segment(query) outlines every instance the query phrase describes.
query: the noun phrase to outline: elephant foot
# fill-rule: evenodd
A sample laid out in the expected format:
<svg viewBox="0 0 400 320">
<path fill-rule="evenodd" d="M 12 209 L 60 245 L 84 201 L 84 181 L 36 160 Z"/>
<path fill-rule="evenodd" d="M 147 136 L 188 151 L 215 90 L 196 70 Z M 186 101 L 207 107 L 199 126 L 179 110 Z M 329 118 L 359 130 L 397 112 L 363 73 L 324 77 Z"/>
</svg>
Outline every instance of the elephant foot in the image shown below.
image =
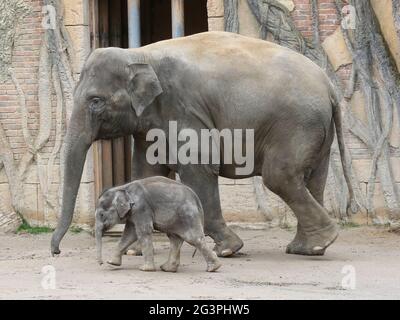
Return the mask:
<svg viewBox="0 0 400 320">
<path fill-rule="evenodd" d="M 129 249 L 128 251 L 127 249 L 126 255 L 135 256 L 141 256 L 142 254 L 142 253 L 141 249 Z"/>
<path fill-rule="evenodd" d="M 218 259 L 214 261 L 215 262 L 209 263 L 207 264 L 207 268 L 206 271 L 209 272 L 214 272 L 218 270 L 222 265 L 220 261 Z"/>
<path fill-rule="evenodd" d="M 58 256 L 61 252 L 58 248 L 53 248 L 52 247 L 51 252 L 52 257 Z"/>
<path fill-rule="evenodd" d="M 107 261 L 108 264 L 115 266 L 121 266 L 122 262 L 122 261 L 121 257 L 116 257 L 112 258 L 113 259 Z"/>
<path fill-rule="evenodd" d="M 142 254 L 142 250 L 140 244 L 137 242 L 135 242 L 127 251 L 125 254 L 127 255 L 136 256 L 141 256 Z"/>
<path fill-rule="evenodd" d="M 59 255 L 61 252 L 59 248 L 59 244 L 61 240 L 62 236 L 58 235 L 57 232 L 58 228 L 53 234 L 52 236 L 51 243 L 51 253 L 52 257 Z"/>
<path fill-rule="evenodd" d="M 227 227 L 225 232 L 224 232 L 222 238 L 219 234 L 216 238 L 220 238 L 224 239 L 220 241 L 216 241 L 216 244 L 213 250 L 216 252 L 219 257 L 228 257 L 234 254 L 240 250 L 243 246 L 243 241 L 232 231 L 228 228 Z"/>
<path fill-rule="evenodd" d="M 160 266 L 161 270 L 167 272 L 177 272 L 178 268 L 178 264 L 176 264 L 167 262 L 165 263 L 164 264 Z"/>
<path fill-rule="evenodd" d="M 307 233 L 299 228 L 295 237 L 293 241 L 287 246 L 286 251 L 287 254 L 294 254 L 314 256 L 320 256 L 324 255 L 326 248 L 334 242 L 338 236 L 338 228 L 336 224 L 332 222 L 330 225 L 322 229 L 313 232 Z"/>
<path fill-rule="evenodd" d="M 153 264 L 145 264 L 140 267 L 138 268 L 142 271 L 147 271 L 149 272 L 156 271 L 155 265 Z"/>
</svg>

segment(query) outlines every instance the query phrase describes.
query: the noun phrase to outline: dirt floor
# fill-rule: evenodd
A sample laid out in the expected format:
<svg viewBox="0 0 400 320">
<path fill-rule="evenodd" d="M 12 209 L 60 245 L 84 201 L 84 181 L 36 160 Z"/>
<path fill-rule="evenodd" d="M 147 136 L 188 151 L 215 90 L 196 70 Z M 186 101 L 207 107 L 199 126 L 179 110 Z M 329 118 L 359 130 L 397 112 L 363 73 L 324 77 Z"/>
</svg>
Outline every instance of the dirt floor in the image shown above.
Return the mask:
<svg viewBox="0 0 400 320">
<path fill-rule="evenodd" d="M 223 265 L 217 273 L 205 273 L 205 264 L 198 252 L 192 260 L 193 249 L 187 243 L 183 246 L 181 260 L 182 264 L 178 272 L 174 274 L 162 272 L 142 272 L 137 269 L 142 264 L 142 257 L 125 256 L 122 268 L 114 268 L 107 265 L 99 266 L 95 260 L 94 238 L 87 233 L 74 234 L 69 233 L 62 244 L 62 254 L 58 257 L 52 258 L 49 253 L 49 244 L 50 234 L 34 235 L 0 235 L 0 299 L 214 299 L 400 299 L 400 236 L 383 229 L 369 227 L 343 228 L 340 236 L 323 257 L 310 257 L 284 254 L 285 245 L 294 237 L 294 232 L 275 228 L 264 230 L 250 230 L 236 229 L 246 244 L 240 255 L 222 260 Z M 168 244 L 163 237 L 157 235 L 155 240 L 156 254 L 156 264 L 160 265 L 165 261 L 168 253 Z M 41 269 L 47 265 L 55 266 L 56 289 L 43 289 L 42 284 L 48 283 Z M 118 238 L 107 237 L 104 242 L 104 257 L 107 258 Z M 354 289 L 347 287 L 352 284 L 356 285 Z"/>
</svg>

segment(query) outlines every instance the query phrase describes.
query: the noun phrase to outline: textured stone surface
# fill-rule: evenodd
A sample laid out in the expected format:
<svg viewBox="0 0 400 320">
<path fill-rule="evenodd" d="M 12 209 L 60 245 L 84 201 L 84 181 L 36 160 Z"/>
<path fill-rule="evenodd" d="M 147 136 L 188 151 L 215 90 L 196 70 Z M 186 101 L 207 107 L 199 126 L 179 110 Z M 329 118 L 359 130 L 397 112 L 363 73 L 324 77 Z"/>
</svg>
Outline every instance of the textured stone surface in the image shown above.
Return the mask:
<svg viewBox="0 0 400 320">
<path fill-rule="evenodd" d="M 249 6 L 247 1 L 239 1 L 238 9 L 239 23 L 239 33 L 250 37 L 259 38 L 260 32 L 260 27 Z"/>
<path fill-rule="evenodd" d="M 395 181 L 400 183 L 400 158 L 393 158 L 395 157 L 391 158 L 392 169 L 393 177 Z"/>
<path fill-rule="evenodd" d="M 370 174 L 371 170 L 371 160 L 369 159 L 353 159 L 352 164 L 357 177 L 361 183 L 368 183 Z"/>
<path fill-rule="evenodd" d="M 93 146 L 91 146 L 88 151 L 86 159 L 82 176 L 81 183 L 85 183 L 94 182 L 94 173 L 93 154 Z"/>
<path fill-rule="evenodd" d="M 389 213 L 389 209 L 388 209 L 385 201 L 384 196 L 382 192 L 382 188 L 380 183 L 375 183 L 375 187 L 374 191 L 373 200 L 374 205 L 378 212 L 379 213 Z M 400 190 L 400 183 L 397 183 L 397 189 Z"/>
<path fill-rule="evenodd" d="M 88 26 L 68 26 L 66 27 L 72 41 L 75 56 L 73 60 L 73 73 L 80 73 L 81 70 L 86 59 L 90 53 L 90 32 Z"/>
<path fill-rule="evenodd" d="M 278 0 L 278 2 L 279 2 L 285 6 L 290 12 L 294 10 L 295 9 L 295 5 L 293 1 L 291 0 Z"/>
<path fill-rule="evenodd" d="M 234 179 L 230 179 L 222 177 L 219 177 L 218 180 L 219 185 L 233 185 L 235 184 L 235 180 Z"/>
<path fill-rule="evenodd" d="M 348 50 L 345 42 L 340 28 L 338 28 L 333 34 L 326 38 L 322 45 L 328 56 L 330 61 L 332 64 L 335 70 L 338 70 L 341 66 L 346 65 L 352 63 L 352 59 L 351 55 Z"/>
<path fill-rule="evenodd" d="M 211 18 L 213 17 L 209 18 L 208 19 L 208 30 L 211 31 L 224 31 L 224 19 L 223 17 Z"/>
<path fill-rule="evenodd" d="M 94 182 L 93 171 L 93 153 L 91 147 L 87 154 L 85 165 L 83 171 L 81 182 L 82 183 Z M 38 165 L 33 165 L 35 166 L 30 166 L 26 175 L 26 181 L 29 181 L 29 183 L 34 183 L 39 184 L 38 173 Z M 52 175 L 52 183 L 60 183 L 60 166 L 61 165 L 57 164 L 53 166 Z M 0 183 L 8 183 L 8 179 L 6 175 L 4 170 L 0 170 Z M 42 172 L 47 172 L 47 165 L 40 165 L 39 167 Z"/>
<path fill-rule="evenodd" d="M 369 179 L 371 170 L 372 160 L 370 159 L 353 159 L 352 163 L 357 176 L 358 177 L 360 182 L 368 183 Z M 400 158 L 392 157 L 390 161 L 391 161 L 393 177 L 395 182 L 400 182 Z M 376 177 L 376 182 L 379 182 L 379 176 Z"/>
<path fill-rule="evenodd" d="M 4 184 L 9 182 L 8 181 L 5 170 L 3 169 L 1 170 L 0 171 L 0 184 Z"/>
<path fill-rule="evenodd" d="M 75 215 L 73 221 L 75 223 L 83 224 L 87 224 L 93 226 L 94 224 L 94 214 L 95 210 L 94 193 L 95 195 L 94 187 L 94 183 L 81 183 L 76 204 Z"/>
<path fill-rule="evenodd" d="M 223 17 L 224 15 L 224 0 L 208 0 L 207 3 L 207 9 L 208 17 Z"/>
<path fill-rule="evenodd" d="M 391 146 L 395 148 L 400 149 L 400 127 L 399 112 L 395 112 L 395 110 L 394 109 L 393 116 L 393 127 L 391 132 L 390 141 Z"/>
<path fill-rule="evenodd" d="M 246 178 L 242 179 L 235 179 L 235 184 L 238 185 L 253 185 L 253 178 Z"/>
<path fill-rule="evenodd" d="M 258 22 L 251 11 L 247 1 L 239 1 L 238 4 L 239 27 L 239 33 L 250 37 L 259 38 L 260 34 L 260 26 Z M 280 2 L 290 11 L 293 11 L 295 7 L 294 2 L 290 0 L 277 0 Z"/>
<path fill-rule="evenodd" d="M 252 185 L 219 185 L 221 200 L 221 204 L 223 211 L 224 218 L 228 221 L 232 221 L 261 222 L 265 221 L 264 217 L 257 210 L 255 198 Z"/>
<path fill-rule="evenodd" d="M 21 213 L 28 222 L 33 225 L 38 224 L 40 221 L 38 209 L 38 199 L 37 188 L 38 190 L 37 184 L 25 184 L 24 187 L 24 207 Z"/>
<path fill-rule="evenodd" d="M 1 198 L 0 199 L 2 202 L 2 208 L 5 208 L 5 211 L 11 211 L 11 197 L 9 189 L 8 183 L 0 183 L 0 194 Z"/>
<path fill-rule="evenodd" d="M 354 92 L 351 102 L 351 107 L 352 111 L 356 116 L 359 119 L 365 124 L 367 125 L 368 124 L 367 117 L 365 110 L 365 99 L 363 93 L 359 90 L 358 90 Z"/>
<path fill-rule="evenodd" d="M 89 9 L 88 0 L 63 0 L 64 6 L 64 21 L 65 25 L 88 25 L 89 21 L 88 16 L 89 18 Z"/>
<path fill-rule="evenodd" d="M 390 50 L 396 62 L 398 70 L 400 70 L 400 40 L 397 35 L 394 23 L 392 7 L 392 0 L 371 0 L 371 3 L 374 10 L 379 21 L 382 32 Z"/>
<path fill-rule="evenodd" d="M 46 204 L 42 191 L 40 187 L 38 189 L 38 219 L 41 221 L 45 221 L 47 225 L 56 226 L 58 219 L 60 201 L 59 197 L 60 185 L 59 183 L 55 184 L 52 184 L 47 192 L 47 196 L 49 200 L 54 207 L 52 208 Z"/>
</svg>

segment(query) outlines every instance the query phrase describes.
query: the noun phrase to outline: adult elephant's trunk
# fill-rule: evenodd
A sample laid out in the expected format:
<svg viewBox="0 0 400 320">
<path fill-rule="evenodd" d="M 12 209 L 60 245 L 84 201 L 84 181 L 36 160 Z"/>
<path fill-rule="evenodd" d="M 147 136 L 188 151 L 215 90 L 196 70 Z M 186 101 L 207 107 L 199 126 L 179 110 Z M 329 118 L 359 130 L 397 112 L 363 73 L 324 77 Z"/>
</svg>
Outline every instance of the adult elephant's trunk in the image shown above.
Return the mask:
<svg viewBox="0 0 400 320">
<path fill-rule="evenodd" d="M 95 234 L 96 244 L 97 256 L 97 260 L 100 265 L 103 264 L 102 255 L 102 242 L 103 228 L 103 224 L 96 221 L 96 229 Z"/>
<path fill-rule="evenodd" d="M 51 244 L 51 251 L 52 255 L 60 253 L 59 244 L 71 224 L 77 195 L 85 161 L 87 152 L 91 143 L 91 135 L 87 133 L 86 117 L 84 112 L 74 110 L 71 117 L 70 124 L 68 128 L 65 143 L 65 161 L 63 189 L 61 215 L 59 219 L 57 227 L 52 237 Z"/>
</svg>

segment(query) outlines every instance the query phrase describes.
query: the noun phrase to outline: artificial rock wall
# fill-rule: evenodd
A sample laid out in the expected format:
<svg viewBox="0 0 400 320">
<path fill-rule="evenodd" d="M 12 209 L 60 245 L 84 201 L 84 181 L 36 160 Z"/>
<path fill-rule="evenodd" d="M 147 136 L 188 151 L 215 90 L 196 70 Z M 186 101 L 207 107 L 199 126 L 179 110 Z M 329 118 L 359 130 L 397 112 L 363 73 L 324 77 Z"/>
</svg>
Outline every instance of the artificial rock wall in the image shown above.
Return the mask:
<svg viewBox="0 0 400 320">
<path fill-rule="evenodd" d="M 322 45 L 339 77 L 345 86 L 350 76 L 352 58 L 346 46 L 340 27 L 340 23 L 337 13 L 334 0 L 318 0 L 320 32 Z M 253 183 L 253 179 L 238 180 L 220 179 L 220 190 L 224 215 L 229 220 L 247 221 L 249 219 L 256 221 L 264 221 L 264 216 L 257 212 Z M 371 2 L 386 41 L 398 67 L 400 66 L 400 41 L 397 36 L 392 13 L 392 0 L 372 0 Z M 362 192 L 366 197 L 372 162 L 370 151 L 359 141 L 346 131 L 345 138 L 353 159 L 353 167 L 359 181 Z M 297 28 L 304 37 L 311 40 L 313 35 L 310 0 L 278 0 L 288 9 Z M 239 33 L 248 36 L 260 38 L 260 26 L 252 13 L 246 0 L 238 0 Z M 391 159 L 393 172 L 392 174 L 400 191 L 400 156 L 399 152 L 400 142 L 400 134 L 398 113 L 394 112 L 393 127 L 390 137 L 390 144 L 393 150 Z M 224 31 L 224 0 L 208 0 L 209 26 L 210 31 Z M 367 121 L 364 109 L 365 100 L 361 91 L 357 89 L 350 103 L 352 110 L 361 121 Z M 288 218 L 288 208 L 280 199 L 267 190 L 266 195 L 272 199 L 273 206 L 271 210 L 280 220 Z M 386 206 L 380 185 L 379 179 L 377 179 L 374 194 L 373 201 L 378 212 L 386 212 Z M 327 191 L 325 197 L 325 204 L 328 209 L 332 207 L 334 196 Z"/>
<path fill-rule="evenodd" d="M 0 83 L 0 121 L 5 134 L 6 140 L 11 150 L 16 170 L 20 171 L 21 160 L 28 155 L 30 151 L 24 137 L 24 120 L 23 104 L 27 110 L 27 129 L 34 141 L 41 132 L 44 126 L 49 123 L 49 136 L 46 143 L 33 158 L 32 162 L 28 166 L 17 192 L 22 192 L 22 204 L 19 211 L 28 222 L 33 225 L 55 225 L 59 211 L 61 195 L 62 164 L 60 160 L 60 152 L 56 146 L 56 141 L 64 137 L 67 120 L 72 111 L 64 106 L 61 116 L 57 112 L 54 88 L 51 93 L 51 112 L 44 114 L 39 101 L 39 81 L 43 74 L 39 74 L 40 52 L 44 39 L 44 33 L 43 22 L 46 16 L 43 0 L 5 0 L 5 10 L 16 10 L 13 14 L 20 15 L 18 7 L 23 6 L 27 8 L 27 12 L 22 19 L 18 20 L 14 37 L 10 40 L 12 44 L 10 66 L 15 78 L 14 82 L 10 76 Z M 78 80 L 80 69 L 90 50 L 89 17 L 88 0 L 65 0 L 64 21 L 73 45 L 73 77 Z M 74 223 L 84 226 L 93 224 L 94 200 L 94 188 L 92 152 L 89 151 L 77 201 Z M 2 164 L 0 170 L 0 198 L 2 211 L 7 212 L 12 210 L 12 193 L 10 189 L 10 177 Z M 54 156 L 56 152 L 53 165 L 49 165 L 49 159 Z M 0 12 L 0 18 L 5 17 L 5 11 Z M 8 62 L 2 59 L 2 67 Z"/>
<path fill-rule="evenodd" d="M 10 4 L 22 3 L 30 8 L 29 13 L 19 21 L 12 50 L 11 66 L 19 87 L 9 78 L 0 82 L 0 121 L 11 149 L 16 166 L 29 151 L 24 139 L 23 116 L 21 106 L 21 93 L 28 109 L 27 126 L 33 138 L 39 134 L 41 128 L 38 89 L 39 54 L 43 39 L 43 0 L 3 0 Z M 37 158 L 28 168 L 21 190 L 25 201 L 20 213 L 32 224 L 54 225 L 59 212 L 62 163 L 58 154 L 52 167 L 48 169 L 48 161 L 55 147 L 57 137 L 56 126 L 61 122 L 63 136 L 71 110 L 64 110 L 62 118 L 57 117 L 55 96 L 53 91 L 52 112 L 46 116 L 51 125 L 50 137 Z M 253 179 L 235 180 L 220 178 L 220 189 L 223 212 L 227 221 L 256 222 L 266 221 L 264 215 L 258 211 Z M 351 56 L 347 50 L 339 27 L 339 22 L 334 5 L 334 0 L 319 0 L 320 33 L 324 48 L 332 64 L 344 82 L 348 79 L 351 63 Z M 77 81 L 83 63 L 90 51 L 89 10 L 89 0 L 64 0 L 64 23 L 73 45 L 73 76 Z M 89 151 L 76 207 L 74 222 L 81 225 L 89 225 L 93 224 L 94 193 L 93 154 Z M 372 0 L 373 7 L 379 20 L 383 34 L 396 63 L 400 67 L 400 45 L 393 22 L 391 0 Z M 347 133 L 347 142 L 353 156 L 353 165 L 364 193 L 366 192 L 371 163 L 370 155 L 363 145 Z M 279 0 L 290 12 L 296 26 L 306 38 L 312 38 L 312 21 L 309 0 Z M 260 28 L 249 8 L 246 0 L 239 0 L 240 34 L 259 38 Z M 209 30 L 224 30 L 224 0 L 207 0 Z M 11 196 L 9 180 L 3 165 L 0 163 L 0 199 L 2 212 L 11 210 Z M 351 102 L 352 110 L 362 121 L 366 121 L 363 109 L 364 100 L 361 92 L 356 91 Z M 287 207 L 275 196 L 267 191 L 267 196 L 273 198 L 273 212 L 281 219 L 287 219 Z M 395 113 L 394 126 L 391 135 L 391 146 L 397 151 L 400 147 L 399 119 Z M 400 160 L 398 156 L 392 156 L 393 174 L 400 189 Z M 376 181 L 374 202 L 383 208 L 385 204 L 381 193 L 379 181 Z M 48 205 L 43 194 L 43 179 L 51 175 L 52 179 L 47 191 L 52 207 Z M 0 55 L 2 64 L 7 61 Z M 326 204 L 329 208 L 329 193 Z"/>
</svg>

